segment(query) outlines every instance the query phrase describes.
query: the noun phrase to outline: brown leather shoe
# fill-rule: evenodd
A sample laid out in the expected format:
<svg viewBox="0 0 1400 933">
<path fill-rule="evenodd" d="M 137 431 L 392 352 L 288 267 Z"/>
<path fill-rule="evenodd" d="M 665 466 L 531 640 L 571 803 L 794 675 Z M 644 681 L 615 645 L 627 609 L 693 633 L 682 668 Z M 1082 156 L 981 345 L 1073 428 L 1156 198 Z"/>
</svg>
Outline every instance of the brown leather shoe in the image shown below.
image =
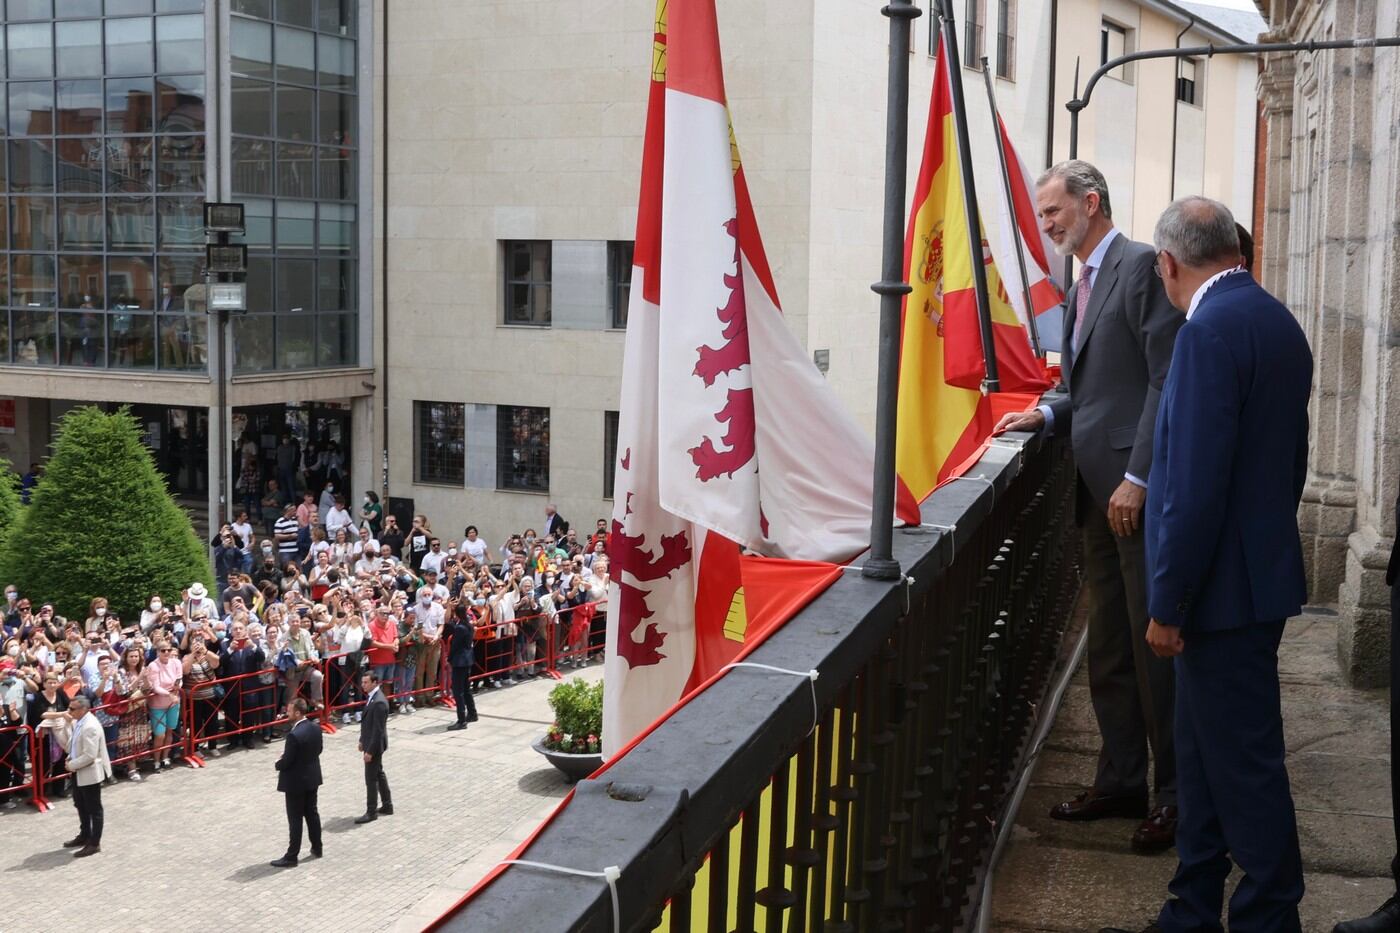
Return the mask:
<svg viewBox="0 0 1400 933">
<path fill-rule="evenodd" d="M 1178 811 L 1175 806 L 1160 806 L 1151 810 L 1147 817 L 1138 827 L 1132 836 L 1131 843 L 1134 850 L 1146 854 L 1154 854 L 1166 851 L 1174 845 Z"/>
<path fill-rule="evenodd" d="M 1071 800 L 1056 805 L 1050 812 L 1050 818 L 1068 821 L 1089 821 L 1107 818 L 1124 818 L 1143 819 L 1147 814 L 1147 793 L 1131 795 L 1101 795 L 1091 790 L 1080 794 Z"/>
</svg>

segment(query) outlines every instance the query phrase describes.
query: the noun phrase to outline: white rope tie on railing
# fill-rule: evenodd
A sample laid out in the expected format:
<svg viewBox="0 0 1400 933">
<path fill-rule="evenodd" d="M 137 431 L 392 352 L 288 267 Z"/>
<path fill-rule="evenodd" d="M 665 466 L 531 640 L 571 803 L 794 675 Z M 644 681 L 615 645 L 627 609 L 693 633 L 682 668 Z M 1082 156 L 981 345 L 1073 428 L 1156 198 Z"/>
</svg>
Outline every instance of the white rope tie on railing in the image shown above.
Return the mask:
<svg viewBox="0 0 1400 933">
<path fill-rule="evenodd" d="M 904 599 L 904 615 L 907 616 L 911 610 L 912 602 L 912 588 L 915 581 L 913 577 L 908 575 L 901 575 L 898 579 L 905 584 Z M 859 565 L 845 565 L 840 568 L 843 572 L 848 571 L 860 572 L 864 568 Z"/>
<path fill-rule="evenodd" d="M 798 671 L 755 662 L 738 661 L 726 664 L 721 670 L 743 667 L 759 669 L 775 673 L 807 678 L 811 689 L 811 695 L 813 706 L 813 722 L 808 737 L 814 733 L 819 723 L 820 715 L 818 700 L 815 689 L 815 684 L 820 675 L 816 669 L 805 671 Z"/>
<path fill-rule="evenodd" d="M 536 868 L 574 876 L 604 879 L 609 888 L 611 896 L 614 933 L 620 933 L 620 912 L 617 885 L 622 870 L 616 866 L 609 866 L 600 871 L 590 871 L 528 860 L 508 859 L 498 863 L 502 865 L 517 865 Z"/>
</svg>

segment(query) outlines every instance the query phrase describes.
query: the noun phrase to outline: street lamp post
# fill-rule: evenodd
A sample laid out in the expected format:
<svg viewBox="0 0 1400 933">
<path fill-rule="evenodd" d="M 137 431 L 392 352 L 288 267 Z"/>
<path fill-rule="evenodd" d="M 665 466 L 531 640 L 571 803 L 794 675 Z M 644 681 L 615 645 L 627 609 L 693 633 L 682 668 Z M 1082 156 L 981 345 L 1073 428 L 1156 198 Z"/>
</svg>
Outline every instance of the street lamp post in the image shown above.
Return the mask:
<svg viewBox="0 0 1400 933">
<path fill-rule="evenodd" d="M 205 272 L 206 296 L 206 313 L 213 315 L 218 336 L 218 353 L 214 355 L 215 370 L 212 376 L 216 383 L 217 396 L 214 438 L 214 449 L 218 451 L 218 498 L 219 516 L 211 516 L 210 525 L 216 528 L 227 513 L 229 446 L 226 432 L 228 420 L 227 384 L 230 365 L 228 327 L 231 314 L 246 312 L 247 246 L 229 242 L 234 235 L 243 235 L 245 231 L 244 205 L 235 203 L 205 202 L 206 261 Z"/>
</svg>

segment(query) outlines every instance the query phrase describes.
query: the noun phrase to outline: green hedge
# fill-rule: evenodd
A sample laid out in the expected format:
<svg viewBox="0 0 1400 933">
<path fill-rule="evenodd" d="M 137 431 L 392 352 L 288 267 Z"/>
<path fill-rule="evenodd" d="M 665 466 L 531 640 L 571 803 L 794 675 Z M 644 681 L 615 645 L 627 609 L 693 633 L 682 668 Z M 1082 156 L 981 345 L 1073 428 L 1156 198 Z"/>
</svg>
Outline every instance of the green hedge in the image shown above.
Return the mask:
<svg viewBox="0 0 1400 933">
<path fill-rule="evenodd" d="M 17 525 L 0 546 L 0 580 L 13 583 L 33 601 L 52 600 L 57 613 L 73 619 L 85 619 L 91 598 L 105 596 L 113 611 L 125 619 L 134 619 L 154 592 L 173 605 L 182 590 L 197 580 L 212 588 L 213 580 L 206 547 L 195 534 L 188 515 L 174 502 L 141 439 L 138 423 L 125 408 L 112 415 L 91 406 L 70 410 L 58 423 L 58 437 L 43 475 Z"/>
</svg>

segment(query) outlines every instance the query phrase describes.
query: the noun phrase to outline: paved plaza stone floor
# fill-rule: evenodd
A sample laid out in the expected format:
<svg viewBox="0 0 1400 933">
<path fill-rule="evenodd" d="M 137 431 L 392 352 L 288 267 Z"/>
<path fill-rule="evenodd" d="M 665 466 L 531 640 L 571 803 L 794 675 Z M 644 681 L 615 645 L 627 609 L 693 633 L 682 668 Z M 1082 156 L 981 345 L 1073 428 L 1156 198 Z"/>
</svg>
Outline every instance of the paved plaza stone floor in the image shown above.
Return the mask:
<svg viewBox="0 0 1400 933">
<path fill-rule="evenodd" d="M 1336 660 L 1336 618 L 1323 609 L 1289 622 L 1280 651 L 1287 761 L 1298 818 L 1307 889 L 1300 909 L 1305 933 L 1329 933 L 1337 921 L 1370 912 L 1394 891 L 1387 867 L 1395 844 L 1390 822 L 1388 705 L 1385 690 L 1356 690 L 1343 683 Z M 1070 687 L 1017 816 L 1012 841 L 995 876 L 993 931 L 1096 931 L 1107 925 L 1139 930 L 1157 914 L 1176 863 L 1174 851 L 1160 856 L 1136 856 L 1128 845 L 1134 821 L 1109 819 L 1084 825 L 1049 820 L 1051 805 L 1078 793 L 1092 778 L 1099 741 L 1089 698 L 1086 671 L 1082 665 Z"/>
<path fill-rule="evenodd" d="M 0 932 L 177 930 L 416 931 L 438 916 L 534 828 L 568 790 L 560 777 L 529 745 L 551 721 L 546 697 L 554 682 L 542 679 L 476 695 L 480 719 L 463 732 L 445 731 L 456 715 L 445 706 L 390 718 L 386 765 L 396 812 L 367 825 L 353 825 L 365 806 L 362 763 L 356 749 L 357 725 L 326 736 L 322 760 L 325 782 L 320 795 L 325 858 L 303 861 L 294 869 L 278 870 L 267 864 L 285 851 L 287 827 L 273 763 L 280 753 L 280 740 L 250 751 L 226 752 L 203 770 L 181 769 L 103 790 L 106 823 L 101 854 L 78 861 L 59 845 L 76 834 L 77 814 L 69 800 L 58 799 L 47 815 L 28 807 L 0 811 L 0 887 L 4 904 Z M 576 673 L 590 680 L 601 677 L 601 663 Z"/>
</svg>

